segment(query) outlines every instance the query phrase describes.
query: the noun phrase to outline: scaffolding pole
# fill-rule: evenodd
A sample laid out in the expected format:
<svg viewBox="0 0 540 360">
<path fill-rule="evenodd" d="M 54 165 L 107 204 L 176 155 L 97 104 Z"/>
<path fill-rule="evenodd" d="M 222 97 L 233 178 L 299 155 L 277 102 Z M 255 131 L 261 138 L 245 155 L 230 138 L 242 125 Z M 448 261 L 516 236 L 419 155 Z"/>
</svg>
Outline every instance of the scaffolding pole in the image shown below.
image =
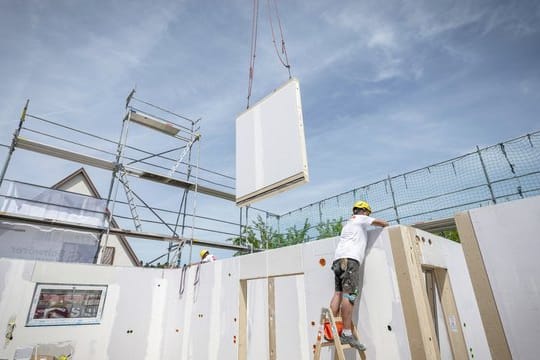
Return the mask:
<svg viewBox="0 0 540 360">
<path fill-rule="evenodd" d="M 13 153 L 16 147 L 17 141 L 22 128 L 23 124 L 25 120 L 28 107 L 29 103 L 29 99 L 27 99 L 20 118 L 19 124 L 13 135 L 12 141 L 11 145 L 9 149 L 8 156 L 5 162 L 1 172 L 0 175 L 0 185 L 1 187 L 3 181 L 10 161 Z"/>
<path fill-rule="evenodd" d="M 227 250 L 246 251 L 251 250 L 250 248 L 231 244 L 208 240 L 197 239 L 175 236 L 171 236 L 148 232 L 140 232 L 124 229 L 114 227 L 110 227 L 109 233 L 113 235 L 122 235 L 127 237 L 131 237 L 144 239 L 162 241 L 183 242 L 190 241 L 199 246 L 206 246 L 214 248 L 218 248 Z M 34 225 L 40 225 L 81 231 L 93 233 L 100 233 L 106 230 L 106 227 L 82 224 L 56 220 L 48 218 L 42 218 L 18 214 L 14 214 L 0 211 L 0 221 L 16 222 Z M 255 249 L 255 251 L 261 251 L 264 249 Z"/>
<path fill-rule="evenodd" d="M 112 172 L 105 205 L 106 223 L 95 227 L 82 224 L 73 224 L 66 221 L 50 219 L 37 219 L 14 214 L 0 213 L 0 219 L 8 219 L 35 224 L 64 227 L 97 233 L 99 234 L 99 244 L 94 261 L 99 264 L 110 235 L 121 235 L 169 242 L 168 257 L 170 262 L 171 249 L 178 249 L 178 263 L 180 259 L 182 246 L 187 242 L 191 245 L 190 262 L 194 244 L 198 245 L 240 251 L 249 250 L 245 247 L 195 239 L 196 195 L 193 199 L 193 204 L 191 236 L 185 237 L 187 217 L 187 203 L 191 191 L 230 201 L 236 201 L 235 195 L 219 189 L 199 185 L 199 163 L 192 164 L 192 154 L 194 143 L 200 140 L 199 125 L 200 119 L 192 120 L 136 98 L 134 88 L 126 99 L 125 104 L 127 111 L 123 119 L 119 142 L 100 138 L 116 145 L 116 153 L 105 152 L 116 157 L 113 161 L 82 153 L 70 148 L 63 148 L 23 137 L 21 133 L 25 130 L 84 147 L 82 142 L 73 141 L 23 127 L 26 118 L 32 117 L 67 129 L 81 134 L 96 137 L 92 134 L 27 114 L 29 100 L 26 101 L 18 126 L 14 133 L 7 159 L 0 173 L 0 185 L 2 184 L 14 150 L 18 148 L 106 170 Z M 177 213 L 177 218 L 174 229 L 134 192 L 130 190 L 127 181 L 121 182 L 119 175 L 120 171 L 126 181 L 128 175 L 142 179 L 181 188 L 183 192 Z M 170 136 L 184 143 L 184 145 L 156 154 L 143 151 L 147 156 L 142 159 L 131 159 L 123 153 L 128 149 L 140 150 L 128 145 L 128 130 L 131 122 Z M 118 190 L 122 183 L 127 190 L 128 205 L 135 222 L 136 231 L 121 229 L 114 222 L 115 206 L 117 202 Z M 174 161 L 174 165 L 167 174 L 139 169 L 130 165 L 154 157 L 179 149 L 183 149 L 178 159 L 163 158 L 165 160 Z M 161 221 L 156 223 L 163 224 L 172 232 L 171 236 L 142 231 L 135 201 L 137 199 Z M 151 115 L 130 105 L 133 99 L 189 122 L 186 126 L 169 121 L 159 116 Z M 173 177 L 182 163 L 188 167 L 181 179 Z M 193 177 L 194 168 L 198 174 Z M 98 147 L 90 149 L 101 151 Z M 226 186 L 219 183 L 214 184 L 221 186 Z"/>
</svg>

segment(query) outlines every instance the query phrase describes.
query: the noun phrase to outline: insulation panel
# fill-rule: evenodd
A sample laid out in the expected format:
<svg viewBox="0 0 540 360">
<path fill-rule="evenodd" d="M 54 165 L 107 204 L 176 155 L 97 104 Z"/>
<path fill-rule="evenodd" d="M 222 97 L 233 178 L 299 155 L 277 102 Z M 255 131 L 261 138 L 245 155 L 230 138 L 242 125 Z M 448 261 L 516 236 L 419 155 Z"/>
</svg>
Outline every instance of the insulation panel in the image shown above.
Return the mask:
<svg viewBox="0 0 540 360">
<path fill-rule="evenodd" d="M 236 203 L 240 206 L 247 205 L 309 181 L 302 111 L 299 84 L 297 79 L 293 78 L 269 95 L 238 116 L 236 120 Z"/>
<path fill-rule="evenodd" d="M 319 328 L 321 308 L 327 307 L 335 286 L 331 266 L 338 237 L 268 251 L 174 269 L 158 269 L 43 262 L 0 258 L 0 324 L 6 324 L 14 318 L 17 325 L 13 339 L 0 349 L 0 359 L 12 358 L 18 350 L 67 341 L 73 342 L 75 357 L 87 359 L 242 359 L 311 359 Z M 411 359 L 409 342 L 412 337 L 408 334 L 403 309 L 408 306 L 399 290 L 398 277 L 401 270 L 395 265 L 389 230 L 369 230 L 366 257 L 361 276 L 361 294 L 353 316 L 363 342 L 367 345 L 366 359 Z M 24 327 L 36 283 L 107 285 L 107 294 L 101 324 L 44 327 Z M 422 244 L 423 264 L 447 266 L 461 320 L 465 323 L 463 331 L 467 345 L 477 359 L 489 358 L 477 307 L 468 303 L 473 299 L 471 286 L 460 245 L 417 230 L 420 237 L 431 236 Z M 321 350 L 321 360 L 335 359 L 331 346 Z M 353 351 L 347 351 L 346 359 L 359 358 Z M 460 326 L 457 316 L 454 326 Z"/>
<path fill-rule="evenodd" d="M 456 215 L 456 221 L 466 255 L 468 265 L 475 288 L 475 293 L 486 329 L 492 357 L 502 358 L 529 359 L 536 358 L 537 345 L 540 334 L 540 267 L 538 260 L 540 245 L 538 238 L 540 231 L 540 196 L 471 210 Z"/>
</svg>

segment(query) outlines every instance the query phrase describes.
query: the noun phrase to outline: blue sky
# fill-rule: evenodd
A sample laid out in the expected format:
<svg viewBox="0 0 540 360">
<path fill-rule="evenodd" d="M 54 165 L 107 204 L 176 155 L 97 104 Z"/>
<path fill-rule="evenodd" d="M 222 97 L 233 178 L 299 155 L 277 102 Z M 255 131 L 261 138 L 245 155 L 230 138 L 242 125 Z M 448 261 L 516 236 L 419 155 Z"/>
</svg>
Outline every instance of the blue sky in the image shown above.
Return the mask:
<svg viewBox="0 0 540 360">
<path fill-rule="evenodd" d="M 540 129 L 540 4 L 536 1 L 278 1 L 292 74 L 300 80 L 311 183 L 256 205 L 278 214 L 374 181 L 470 152 L 477 146 L 489 145 Z M 190 117 L 201 118 L 200 166 L 235 176 L 234 120 L 246 106 L 252 3 L 247 1 L 51 1 L 5 1 L 0 2 L 0 144 L 9 144 L 25 99 L 30 98 L 30 113 L 115 139 L 119 135 L 125 97 L 135 85 L 138 97 Z M 266 2 L 261 1 L 258 44 L 252 100 L 258 100 L 287 80 L 288 74 L 278 61 L 271 39 Z M 34 158 L 17 151 L 7 177 L 49 185 L 78 168 L 77 164 Z M 107 193 L 108 177 L 90 169 L 103 196 Z M 0 148 L 0 156 L 6 156 L 5 148 Z"/>
</svg>

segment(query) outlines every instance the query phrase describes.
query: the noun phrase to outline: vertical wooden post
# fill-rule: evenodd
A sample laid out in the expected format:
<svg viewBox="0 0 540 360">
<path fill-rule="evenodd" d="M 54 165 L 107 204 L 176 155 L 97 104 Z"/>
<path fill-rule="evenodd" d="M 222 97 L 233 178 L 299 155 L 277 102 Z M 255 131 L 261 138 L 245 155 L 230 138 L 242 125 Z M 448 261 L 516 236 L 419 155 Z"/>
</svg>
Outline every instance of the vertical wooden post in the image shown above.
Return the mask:
<svg viewBox="0 0 540 360">
<path fill-rule="evenodd" d="M 475 234 L 469 212 L 464 212 L 456 215 L 455 218 L 460 240 L 462 244 L 473 287 L 478 305 L 487 340 L 492 358 L 501 359 L 512 359 L 512 357 L 509 346 L 499 313 L 480 249 L 477 238 Z"/>
<path fill-rule="evenodd" d="M 238 360 L 247 360 L 247 303 L 247 280 L 240 280 L 239 293 L 239 306 L 238 343 Z"/>
<path fill-rule="evenodd" d="M 434 323 L 435 332 L 438 339 L 439 339 L 439 331 L 437 321 L 436 322 L 437 316 L 436 296 L 435 284 L 435 280 L 433 270 L 431 267 L 427 269 L 423 269 L 425 275 L 426 287 L 427 296 L 430 307 L 430 309 Z"/>
<path fill-rule="evenodd" d="M 433 272 L 435 276 L 435 280 L 440 298 L 442 310 L 444 315 L 445 323 L 454 359 L 468 359 L 468 354 L 460 319 L 447 270 L 443 268 L 435 268 Z"/>
<path fill-rule="evenodd" d="M 440 354 L 433 322 L 431 316 L 429 302 L 427 298 L 427 294 L 424 288 L 424 284 L 421 260 L 420 245 L 416 243 L 413 231 L 399 225 L 388 229 L 395 266 L 398 284 L 402 304 L 410 350 L 412 359 L 436 359 L 440 358 Z"/>
<path fill-rule="evenodd" d="M 275 314 L 275 286 L 274 277 L 270 277 L 268 280 L 268 309 L 269 343 L 269 360 L 276 360 L 276 337 Z"/>
</svg>

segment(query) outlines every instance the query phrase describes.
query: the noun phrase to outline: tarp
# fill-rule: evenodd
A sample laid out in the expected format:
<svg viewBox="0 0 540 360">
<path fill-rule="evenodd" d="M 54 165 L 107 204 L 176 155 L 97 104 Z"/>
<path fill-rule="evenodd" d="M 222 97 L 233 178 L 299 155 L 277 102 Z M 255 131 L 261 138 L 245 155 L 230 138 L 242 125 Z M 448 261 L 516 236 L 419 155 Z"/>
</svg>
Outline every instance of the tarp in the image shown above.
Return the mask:
<svg viewBox="0 0 540 360">
<path fill-rule="evenodd" d="M 19 182 L 5 180 L 0 189 L 0 211 L 21 215 L 58 220 L 75 223 L 105 227 L 107 222 L 106 207 L 106 200 L 80 194 L 59 190 L 46 188 Z"/>
<path fill-rule="evenodd" d="M 65 191 L 41 187 L 29 184 L 5 180 L 0 189 L 0 211 L 12 214 L 94 226 L 105 227 L 107 223 L 106 206 L 105 200 Z M 89 263 L 93 262 L 98 249 L 99 239 L 97 234 L 46 226 L 40 226 L 0 221 L 0 257 L 50 261 Z"/>
<path fill-rule="evenodd" d="M 92 263 L 97 252 L 99 241 L 98 235 L 84 232 L 40 226 L 13 223 L 0 221 L 0 257 L 63 262 Z"/>
</svg>

